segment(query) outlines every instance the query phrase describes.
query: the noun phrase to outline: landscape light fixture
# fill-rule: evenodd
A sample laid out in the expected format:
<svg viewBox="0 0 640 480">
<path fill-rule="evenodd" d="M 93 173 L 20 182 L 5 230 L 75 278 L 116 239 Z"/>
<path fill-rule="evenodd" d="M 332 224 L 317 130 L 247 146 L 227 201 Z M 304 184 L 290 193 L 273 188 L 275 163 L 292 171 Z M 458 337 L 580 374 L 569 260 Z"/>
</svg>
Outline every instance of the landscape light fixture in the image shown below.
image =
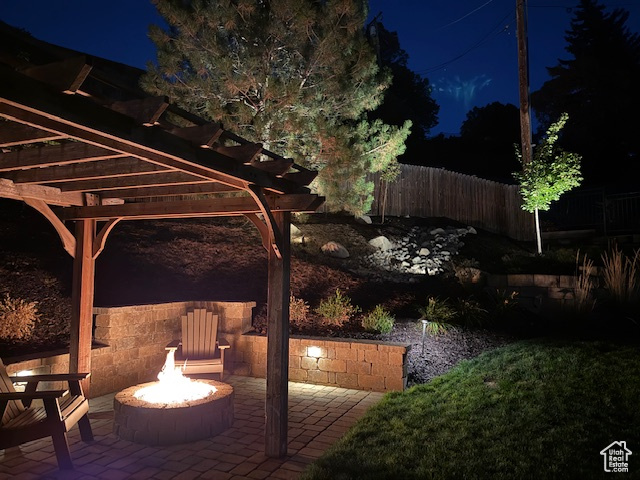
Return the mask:
<svg viewBox="0 0 640 480">
<path fill-rule="evenodd" d="M 307 349 L 307 356 L 309 357 L 313 357 L 317 358 L 321 356 L 322 355 L 322 351 L 320 347 L 316 346 L 309 346 Z"/>
<path fill-rule="evenodd" d="M 424 355 L 424 346 L 426 330 L 427 324 L 429 323 L 428 320 L 424 319 L 421 320 L 422 324 L 422 355 Z"/>
</svg>

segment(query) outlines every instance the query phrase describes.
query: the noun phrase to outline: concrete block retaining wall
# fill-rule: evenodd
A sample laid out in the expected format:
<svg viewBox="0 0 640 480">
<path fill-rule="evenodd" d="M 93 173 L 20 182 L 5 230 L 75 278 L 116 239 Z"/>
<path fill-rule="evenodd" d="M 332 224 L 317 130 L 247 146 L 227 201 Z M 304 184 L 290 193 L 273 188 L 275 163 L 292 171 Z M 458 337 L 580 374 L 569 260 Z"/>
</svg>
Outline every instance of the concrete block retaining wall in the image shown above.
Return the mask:
<svg viewBox="0 0 640 480">
<path fill-rule="evenodd" d="M 518 299 L 525 306 L 544 311 L 573 306 L 575 295 L 575 277 L 570 275 L 528 274 L 489 274 L 487 278 L 487 287 L 508 291 L 515 291 L 519 293 Z"/>
<path fill-rule="evenodd" d="M 407 384 L 407 359 L 408 345 L 387 342 L 383 343 L 366 340 L 344 339 L 317 337 L 296 337 L 290 337 L 289 352 L 289 380 L 294 381 L 329 385 L 362 390 L 384 391 L 403 390 Z M 245 335 L 238 339 L 238 350 L 241 356 L 236 356 L 236 363 L 233 368 L 239 374 L 260 377 L 266 377 L 266 358 L 267 340 L 265 336 L 257 335 Z"/>
<path fill-rule="evenodd" d="M 208 308 L 219 315 L 219 335 L 232 345 L 224 358 L 229 373 L 260 377 L 266 376 L 266 336 L 247 334 L 251 329 L 254 302 L 232 302 L 192 301 L 138 306 L 94 308 L 95 323 L 94 341 L 106 345 L 92 349 L 91 397 L 119 391 L 130 386 L 155 380 L 166 358 L 165 346 L 171 341 L 180 338 L 181 332 L 180 318 L 189 310 L 196 308 Z M 290 338 L 289 380 L 376 391 L 401 390 L 406 386 L 407 373 L 406 360 L 407 346 L 354 340 L 298 338 Z M 6 358 L 7 370 L 11 375 L 23 370 L 31 370 L 35 373 L 65 373 L 69 371 L 69 354 L 64 353 L 43 358 L 24 360 Z"/>
<path fill-rule="evenodd" d="M 155 380 L 166 358 L 165 346 L 173 340 L 181 338 L 180 318 L 189 310 L 196 308 L 208 308 L 219 315 L 219 334 L 225 336 L 243 333 L 251 328 L 252 312 L 255 302 L 231 302 L 191 301 L 160 304 L 103 308 L 99 307 L 94 308 L 94 341 L 107 346 L 92 349 L 91 397 L 118 391 L 133 385 Z M 48 357 L 16 362 L 6 358 L 7 370 L 10 375 L 23 370 L 31 370 L 40 373 L 65 373 L 69 371 L 69 355 L 67 353 Z"/>
</svg>

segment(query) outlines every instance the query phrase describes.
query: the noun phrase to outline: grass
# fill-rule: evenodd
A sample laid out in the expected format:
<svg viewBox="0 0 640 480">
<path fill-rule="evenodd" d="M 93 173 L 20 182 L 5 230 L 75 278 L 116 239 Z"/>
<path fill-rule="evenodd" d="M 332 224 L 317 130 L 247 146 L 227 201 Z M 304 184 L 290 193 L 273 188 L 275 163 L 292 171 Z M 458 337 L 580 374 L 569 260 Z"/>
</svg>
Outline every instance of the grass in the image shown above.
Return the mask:
<svg viewBox="0 0 640 480">
<path fill-rule="evenodd" d="M 600 342 L 538 341 L 521 342 L 486 353 L 473 360 L 464 362 L 446 374 L 427 384 L 416 386 L 406 391 L 388 394 L 375 406 L 336 444 L 304 472 L 302 479 L 549 479 L 553 478 L 574 479 L 606 478 L 600 451 L 614 441 L 624 440 L 636 456 L 640 453 L 640 347 Z M 622 478 L 640 478 L 640 462 L 631 455 L 628 474 L 617 474 Z"/>
</svg>

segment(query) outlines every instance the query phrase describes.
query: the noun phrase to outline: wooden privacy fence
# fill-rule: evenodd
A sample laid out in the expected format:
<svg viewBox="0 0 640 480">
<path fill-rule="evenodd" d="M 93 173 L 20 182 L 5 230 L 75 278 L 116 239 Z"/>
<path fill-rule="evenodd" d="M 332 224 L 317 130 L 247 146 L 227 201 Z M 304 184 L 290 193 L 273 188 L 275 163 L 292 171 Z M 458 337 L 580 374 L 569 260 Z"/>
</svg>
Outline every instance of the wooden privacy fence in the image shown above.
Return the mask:
<svg viewBox="0 0 640 480">
<path fill-rule="evenodd" d="M 522 200 L 516 185 L 508 185 L 438 168 L 401 164 L 401 174 L 393 181 L 388 184 L 385 198 L 385 189 L 378 173 L 370 178 L 375 183 L 374 200 L 371 210 L 372 215 L 382 215 L 384 203 L 384 215 L 393 216 L 444 217 L 498 234 L 506 235 L 517 240 L 531 241 L 535 238 L 534 222 L 533 215 L 521 209 Z"/>
</svg>

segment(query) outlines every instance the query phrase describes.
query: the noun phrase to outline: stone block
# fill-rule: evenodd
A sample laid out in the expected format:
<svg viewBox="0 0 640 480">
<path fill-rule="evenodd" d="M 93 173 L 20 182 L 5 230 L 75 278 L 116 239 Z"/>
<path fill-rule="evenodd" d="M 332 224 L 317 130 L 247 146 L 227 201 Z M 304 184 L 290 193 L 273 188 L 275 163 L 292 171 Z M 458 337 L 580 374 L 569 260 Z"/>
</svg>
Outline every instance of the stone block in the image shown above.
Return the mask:
<svg viewBox="0 0 640 480">
<path fill-rule="evenodd" d="M 385 389 L 388 391 L 403 391 L 406 387 L 407 381 L 407 377 L 385 377 Z"/>
<path fill-rule="evenodd" d="M 111 340 L 111 327 L 109 327 L 97 326 L 94 331 L 94 336 L 95 340 L 107 343 Z"/>
<path fill-rule="evenodd" d="M 263 378 L 266 377 L 266 363 L 262 363 L 260 364 L 251 364 L 251 375 L 254 376 Z"/>
<path fill-rule="evenodd" d="M 378 350 L 381 351 L 388 352 L 403 353 L 403 354 L 410 350 L 411 346 L 410 344 L 405 345 L 401 344 L 379 344 L 378 346 Z"/>
<path fill-rule="evenodd" d="M 558 287 L 563 288 L 575 288 L 576 281 L 576 277 L 571 275 L 559 275 L 558 283 Z"/>
<path fill-rule="evenodd" d="M 385 379 L 383 376 L 373 375 L 358 375 L 358 387 L 364 390 L 383 391 L 385 390 Z"/>
<path fill-rule="evenodd" d="M 291 366 L 290 365 L 289 372 L 289 379 L 290 381 L 301 382 L 306 382 L 308 378 L 308 370 L 305 370 L 297 368 L 291 368 Z"/>
<path fill-rule="evenodd" d="M 104 314 L 97 314 L 95 318 L 95 326 L 98 327 L 109 327 L 111 322 L 111 320 L 110 315 Z"/>
<path fill-rule="evenodd" d="M 318 368 L 318 359 L 313 357 L 301 357 L 300 368 L 307 370 L 317 370 Z"/>
<path fill-rule="evenodd" d="M 367 362 L 346 361 L 346 373 L 354 373 L 360 375 L 369 375 L 371 372 L 371 364 Z"/>
<path fill-rule="evenodd" d="M 509 287 L 534 286 L 533 274 L 509 274 L 507 277 L 507 282 Z"/>
<path fill-rule="evenodd" d="M 404 364 L 405 362 L 405 354 L 395 353 L 391 352 L 393 353 L 389 353 L 389 365 L 396 366 L 400 366 Z"/>
<path fill-rule="evenodd" d="M 318 359 L 318 366 L 319 370 L 323 371 L 332 372 L 346 372 L 346 360 L 331 359 L 323 358 Z"/>
<path fill-rule="evenodd" d="M 387 365 L 389 364 L 389 354 L 387 351 L 373 350 L 364 350 L 364 361 L 374 364 L 378 364 Z"/>
<path fill-rule="evenodd" d="M 336 359 L 356 361 L 358 360 L 358 350 L 347 347 L 345 348 L 335 348 L 336 355 Z"/>
<path fill-rule="evenodd" d="M 342 373 L 338 372 L 336 375 L 336 382 L 340 387 L 347 388 L 355 389 L 359 387 L 358 380 L 358 375 L 354 373 Z"/>
<path fill-rule="evenodd" d="M 307 381 L 313 383 L 328 383 L 328 373 L 324 371 L 314 370 L 308 370 L 307 373 Z"/>
<path fill-rule="evenodd" d="M 371 371 L 372 375 L 376 375 L 386 377 L 397 378 L 401 378 L 407 375 L 404 367 L 402 366 L 373 364 Z"/>
<path fill-rule="evenodd" d="M 533 284 L 537 287 L 541 287 L 548 288 L 557 287 L 559 284 L 559 279 L 557 275 L 537 274 L 533 274 Z"/>
<path fill-rule="evenodd" d="M 315 346 L 322 347 L 326 346 L 326 341 L 322 339 L 314 338 L 301 338 L 300 340 L 300 344 L 304 346 Z"/>
<path fill-rule="evenodd" d="M 254 342 L 252 346 L 252 351 L 266 354 L 267 350 L 267 342 L 266 337 L 257 337 L 254 341 Z"/>
<path fill-rule="evenodd" d="M 375 343 L 355 342 L 351 342 L 351 347 L 352 349 L 363 350 L 377 350 L 379 346 Z"/>
<path fill-rule="evenodd" d="M 289 368 L 300 369 L 301 367 L 301 357 L 297 355 L 289 355 Z"/>
</svg>

